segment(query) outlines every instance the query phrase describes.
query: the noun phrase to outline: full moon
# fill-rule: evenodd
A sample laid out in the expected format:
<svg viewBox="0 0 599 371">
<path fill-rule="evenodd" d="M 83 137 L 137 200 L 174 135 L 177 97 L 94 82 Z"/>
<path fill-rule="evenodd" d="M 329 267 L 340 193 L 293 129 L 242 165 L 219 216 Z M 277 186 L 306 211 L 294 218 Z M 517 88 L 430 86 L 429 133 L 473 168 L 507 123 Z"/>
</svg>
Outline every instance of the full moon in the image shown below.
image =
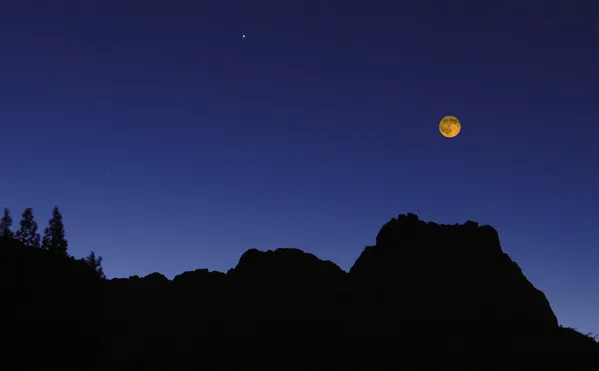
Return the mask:
<svg viewBox="0 0 599 371">
<path fill-rule="evenodd" d="M 456 117 L 452 116 L 446 116 L 439 122 L 439 129 L 442 135 L 448 138 L 452 138 L 458 135 L 461 130 L 461 123 Z"/>
</svg>

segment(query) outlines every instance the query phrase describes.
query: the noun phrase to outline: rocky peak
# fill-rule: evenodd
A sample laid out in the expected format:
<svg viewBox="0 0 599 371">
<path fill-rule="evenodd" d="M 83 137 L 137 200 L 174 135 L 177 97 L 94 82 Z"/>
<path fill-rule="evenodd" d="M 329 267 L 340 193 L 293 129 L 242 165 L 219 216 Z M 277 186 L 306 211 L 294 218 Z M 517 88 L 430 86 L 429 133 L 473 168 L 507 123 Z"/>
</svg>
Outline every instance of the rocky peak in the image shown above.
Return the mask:
<svg viewBox="0 0 599 371">
<path fill-rule="evenodd" d="M 469 323 L 473 328 L 480 327 L 499 329 L 516 328 L 520 331 L 553 330 L 557 325 L 557 320 L 544 294 L 533 286 L 522 273 L 519 267 L 501 248 L 497 231 L 489 226 L 479 226 L 477 222 L 468 221 L 464 224 L 442 225 L 422 221 L 412 213 L 393 219 L 382 227 L 376 238 L 376 245 L 366 248 L 350 270 L 350 279 L 365 292 L 362 297 L 377 301 L 384 301 L 386 308 L 415 321 L 429 322 L 433 319 Z M 376 297 L 368 294 L 375 286 L 377 291 Z"/>
<path fill-rule="evenodd" d="M 245 252 L 241 257 L 236 267 L 228 271 L 227 275 L 235 277 L 264 276 L 268 276 L 272 278 L 279 276 L 301 276 L 307 278 L 330 278 L 334 276 L 344 275 L 345 273 L 340 267 L 330 261 L 325 261 L 321 260 L 314 255 L 295 248 L 280 248 L 275 250 L 261 251 L 255 249 L 251 249 Z"/>
</svg>

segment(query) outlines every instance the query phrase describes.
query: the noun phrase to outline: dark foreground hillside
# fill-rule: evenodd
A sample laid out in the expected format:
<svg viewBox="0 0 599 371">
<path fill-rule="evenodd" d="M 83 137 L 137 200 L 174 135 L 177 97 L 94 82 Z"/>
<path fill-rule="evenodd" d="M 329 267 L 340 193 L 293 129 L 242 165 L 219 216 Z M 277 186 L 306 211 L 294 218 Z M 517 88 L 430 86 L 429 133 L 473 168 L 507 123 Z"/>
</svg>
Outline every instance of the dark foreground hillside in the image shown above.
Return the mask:
<svg viewBox="0 0 599 371">
<path fill-rule="evenodd" d="M 142 278 L 102 280 L 83 261 L 55 256 L 43 250 L 27 248 L 12 240 L 0 241 L 0 283 L 3 320 L 0 369 L 5 370 L 324 370 L 444 370 L 454 367 L 465 370 L 599 370 L 599 344 L 589 337 L 560 326 L 545 296 L 528 281 L 516 264 L 502 251 L 496 230 L 473 222 L 452 226 L 421 222 L 414 214 L 402 215 L 383 226 L 374 245 L 366 248 L 347 274 L 335 264 L 293 248 L 264 252 L 250 249 L 242 255 L 236 267 L 225 274 L 201 269 L 183 273 L 170 281 L 157 272 Z"/>
</svg>

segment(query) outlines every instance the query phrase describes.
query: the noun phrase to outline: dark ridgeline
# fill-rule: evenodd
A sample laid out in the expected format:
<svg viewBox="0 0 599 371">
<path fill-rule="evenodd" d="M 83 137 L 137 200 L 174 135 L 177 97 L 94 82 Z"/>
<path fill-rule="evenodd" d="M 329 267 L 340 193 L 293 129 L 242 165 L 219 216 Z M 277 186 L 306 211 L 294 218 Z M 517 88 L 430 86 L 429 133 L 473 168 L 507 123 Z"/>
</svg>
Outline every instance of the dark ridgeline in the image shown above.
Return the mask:
<svg viewBox="0 0 599 371">
<path fill-rule="evenodd" d="M 452 367 L 464 370 L 599 370 L 599 344 L 591 337 L 560 326 L 544 294 L 533 286 L 501 248 L 496 230 L 473 222 L 453 226 L 425 223 L 410 213 L 391 220 L 379 232 L 375 246 L 366 247 L 348 274 L 334 264 L 293 248 L 264 252 L 253 249 L 243 253 L 236 267 L 225 274 L 201 269 L 176 276 L 172 281 L 157 272 L 147 276 L 105 280 L 95 255 L 79 261 L 64 254 L 60 227 L 54 227 L 57 248 L 47 250 L 26 246 L 14 239 L 0 237 L 0 283 L 3 295 L 2 311 L 6 311 L 0 369 L 49 370 L 363 370 L 446 370 Z"/>
</svg>

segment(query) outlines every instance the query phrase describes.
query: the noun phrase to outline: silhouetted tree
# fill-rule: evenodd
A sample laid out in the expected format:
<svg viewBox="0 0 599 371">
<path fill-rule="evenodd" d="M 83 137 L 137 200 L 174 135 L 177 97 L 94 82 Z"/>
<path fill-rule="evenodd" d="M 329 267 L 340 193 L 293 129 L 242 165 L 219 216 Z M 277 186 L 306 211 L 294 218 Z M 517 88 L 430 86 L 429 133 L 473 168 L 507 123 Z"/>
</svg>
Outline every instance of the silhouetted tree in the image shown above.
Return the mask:
<svg viewBox="0 0 599 371">
<path fill-rule="evenodd" d="M 16 238 L 22 242 L 27 246 L 36 248 L 40 248 L 40 236 L 38 232 L 38 226 L 35 220 L 33 215 L 32 208 L 28 208 L 22 213 L 22 217 L 20 223 L 20 227 L 16 234 Z"/>
<path fill-rule="evenodd" d="M 11 238 L 15 237 L 11 229 L 12 223 L 12 218 L 10 217 L 10 213 L 8 208 L 6 208 L 5 207 L 3 216 L 0 220 L 0 238 Z"/>
<path fill-rule="evenodd" d="M 53 212 L 53 216 L 49 221 L 49 225 L 45 228 L 43 237 L 42 242 L 42 249 L 51 251 L 55 253 L 63 255 L 67 255 L 68 243 L 65 237 L 65 232 L 61 214 L 58 209 L 58 207 L 54 207 Z"/>
<path fill-rule="evenodd" d="M 105 279 L 106 277 L 103 271 L 102 264 L 102 257 L 100 256 L 96 257 L 95 253 L 93 250 L 89 253 L 91 254 L 86 258 L 84 260 L 89 266 L 93 268 L 95 272 L 99 275 L 100 278 Z"/>
</svg>

